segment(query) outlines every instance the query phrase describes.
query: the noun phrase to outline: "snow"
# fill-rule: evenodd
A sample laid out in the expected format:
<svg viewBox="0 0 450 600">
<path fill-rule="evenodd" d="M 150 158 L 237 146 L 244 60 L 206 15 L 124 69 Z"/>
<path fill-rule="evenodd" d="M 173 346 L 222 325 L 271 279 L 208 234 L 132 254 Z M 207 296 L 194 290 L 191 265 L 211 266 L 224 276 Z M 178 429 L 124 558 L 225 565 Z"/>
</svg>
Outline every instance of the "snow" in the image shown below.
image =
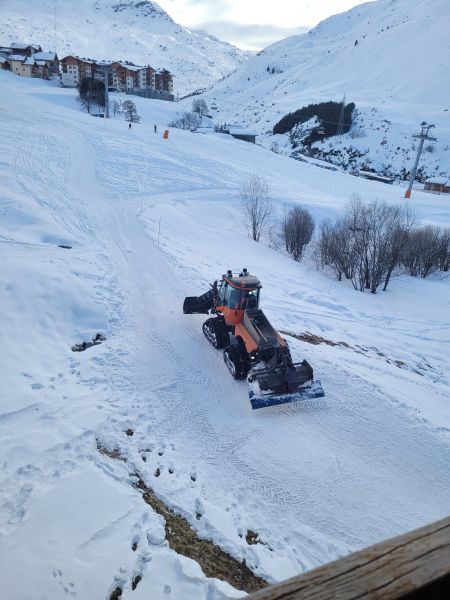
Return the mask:
<svg viewBox="0 0 450 600">
<path fill-rule="evenodd" d="M 344 95 L 347 103 L 354 102 L 357 110 L 353 129 L 350 133 L 315 143 L 314 147 L 324 152 L 339 150 L 339 155 L 329 158 L 339 166 L 348 161 L 348 154 L 357 151 L 364 155 L 352 165 L 359 169 L 369 165 L 381 174 L 401 175 L 403 167 L 408 173 L 414 164 L 417 141 L 411 137 L 420 131 L 420 122 L 426 121 L 437 126 L 429 132 L 439 140 L 423 152 L 420 164 L 425 170 L 425 177 L 449 176 L 450 162 L 450 79 L 445 75 L 450 70 L 450 49 L 448 36 L 450 17 L 447 0 L 424 0 L 412 3 L 408 0 L 378 0 L 359 5 L 344 13 L 332 16 L 307 33 L 290 37 L 269 46 L 244 63 L 229 77 L 218 83 L 202 96 L 209 105 L 214 103 L 217 107 L 216 115 L 218 122 L 232 122 L 237 119 L 246 126 L 258 130 L 258 141 L 268 147 L 277 140 L 283 153 L 291 154 L 292 146 L 287 138 L 272 135 L 273 127 L 287 114 L 310 104 L 329 101 L 342 102 Z"/>
<path fill-rule="evenodd" d="M 2 21 L 0 25 L 0 38 L 3 43 L 24 39 L 41 45 L 43 49 L 55 51 L 60 59 L 72 54 L 108 61 L 128 61 L 138 64 L 150 64 L 155 70 L 168 69 L 174 76 L 174 93 L 182 96 L 198 89 L 204 89 L 234 71 L 238 65 L 246 60 L 248 53 L 205 33 L 191 31 L 175 23 L 165 11 L 155 2 L 148 0 L 137 2 L 133 0 L 80 0 L 75 3 L 70 0 L 56 2 L 52 0 L 2 0 Z"/>
<path fill-rule="evenodd" d="M 1 72 L 2 108 L 0 115 L 0 272 L 2 340 L 0 434 L 0 579 L 9 599 L 72 597 L 107 597 L 119 584 L 125 598 L 163 597 L 169 587 L 173 598 L 232 598 L 244 595 L 223 582 L 205 577 L 196 563 L 169 550 L 160 519 L 132 485 L 135 472 L 168 505 L 184 516 L 199 535 L 212 540 L 269 581 L 279 581 L 372 543 L 448 515 L 450 440 L 450 280 L 436 276 L 423 280 L 403 276 L 393 280 L 387 293 L 363 294 L 317 270 L 309 257 L 301 265 L 269 247 L 266 239 L 258 244 L 247 238 L 240 211 L 239 184 L 249 172 L 267 178 L 279 213 L 299 203 L 309 209 L 316 220 L 337 215 L 355 192 L 365 201 L 404 202 L 404 189 L 325 170 L 222 135 L 202 136 L 171 128 L 167 141 L 161 135 L 179 107 L 174 103 L 133 98 L 143 119 L 129 132 L 123 119 L 94 119 L 79 110 L 75 91 Z M 306 330 L 349 346 L 308 345 L 288 337 L 294 359 L 308 359 L 327 395 L 322 399 L 252 412 L 245 383 L 231 380 L 219 352 L 208 345 L 201 331 L 203 315 L 182 315 L 183 298 L 206 291 L 210 282 L 230 268 L 236 271 L 245 266 L 262 280 L 262 307 L 275 327 L 298 334 Z M 414 190 L 410 202 L 424 223 L 449 224 L 450 205 L 445 197 Z M 91 338 L 99 331 L 107 340 L 81 353 L 72 353 L 71 345 Z M 97 443 L 126 457 L 126 463 L 97 452 Z M 248 528 L 258 533 L 263 543 L 249 546 L 244 539 Z M 137 573 L 143 577 L 134 592 L 130 584 Z"/>
</svg>

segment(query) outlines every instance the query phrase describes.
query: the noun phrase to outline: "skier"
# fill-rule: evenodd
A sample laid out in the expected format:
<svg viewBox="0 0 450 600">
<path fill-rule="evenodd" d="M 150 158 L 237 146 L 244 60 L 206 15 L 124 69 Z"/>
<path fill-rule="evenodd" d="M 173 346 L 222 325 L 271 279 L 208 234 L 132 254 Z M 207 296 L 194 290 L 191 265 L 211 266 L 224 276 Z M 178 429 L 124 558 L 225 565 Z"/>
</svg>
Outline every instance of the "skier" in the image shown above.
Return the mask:
<svg viewBox="0 0 450 600">
<path fill-rule="evenodd" d="M 130 121 L 128 128 L 128 130 L 131 130 L 132 128 L 132 124 Z"/>
<path fill-rule="evenodd" d="M 157 133 L 157 126 L 155 123 L 154 128 L 154 133 Z"/>
</svg>

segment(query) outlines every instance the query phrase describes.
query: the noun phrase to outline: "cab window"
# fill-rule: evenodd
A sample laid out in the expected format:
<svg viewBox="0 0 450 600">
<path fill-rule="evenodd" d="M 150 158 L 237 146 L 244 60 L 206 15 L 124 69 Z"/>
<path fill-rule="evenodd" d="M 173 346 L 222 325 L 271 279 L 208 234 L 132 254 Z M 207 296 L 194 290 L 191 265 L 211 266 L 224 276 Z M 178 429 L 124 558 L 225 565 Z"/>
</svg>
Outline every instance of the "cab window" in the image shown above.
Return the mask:
<svg viewBox="0 0 450 600">
<path fill-rule="evenodd" d="M 239 309 L 240 307 L 241 291 L 233 287 L 226 282 L 222 287 L 221 292 L 223 299 L 223 305 L 233 309 Z"/>
</svg>

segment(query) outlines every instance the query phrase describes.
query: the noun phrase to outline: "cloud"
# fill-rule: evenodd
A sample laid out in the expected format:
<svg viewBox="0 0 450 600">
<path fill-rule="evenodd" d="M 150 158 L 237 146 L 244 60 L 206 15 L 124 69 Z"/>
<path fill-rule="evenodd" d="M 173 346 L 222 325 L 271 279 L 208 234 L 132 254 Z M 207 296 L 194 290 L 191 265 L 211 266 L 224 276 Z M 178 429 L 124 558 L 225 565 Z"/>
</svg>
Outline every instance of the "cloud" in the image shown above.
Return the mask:
<svg viewBox="0 0 450 600">
<path fill-rule="evenodd" d="M 232 21 L 215 19 L 211 21 L 204 21 L 198 24 L 196 28 L 204 30 L 243 49 L 252 50 L 259 50 L 278 40 L 308 31 L 309 27 L 302 26 L 296 27 L 281 27 L 274 25 L 249 24 L 237 23 Z M 189 0 L 192 2 L 200 2 L 203 0 Z"/>
</svg>

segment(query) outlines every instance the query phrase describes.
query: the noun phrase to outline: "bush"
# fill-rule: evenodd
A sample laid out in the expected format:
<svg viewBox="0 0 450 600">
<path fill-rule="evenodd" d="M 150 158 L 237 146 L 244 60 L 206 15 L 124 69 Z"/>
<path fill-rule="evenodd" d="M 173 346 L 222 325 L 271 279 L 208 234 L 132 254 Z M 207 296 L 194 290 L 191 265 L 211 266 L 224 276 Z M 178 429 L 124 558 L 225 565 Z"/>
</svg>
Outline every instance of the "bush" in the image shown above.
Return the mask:
<svg viewBox="0 0 450 600">
<path fill-rule="evenodd" d="M 411 276 L 418 276 L 425 278 L 434 272 L 441 271 L 448 272 L 450 265 L 450 230 L 434 226 L 426 226 L 412 231 L 402 255 L 402 263 L 408 271 Z"/>
<path fill-rule="evenodd" d="M 296 261 L 301 261 L 305 246 L 309 243 L 312 237 L 315 227 L 314 221 L 309 211 L 300 207 L 293 207 L 284 218 L 282 222 L 282 238 L 284 242 L 286 250 L 291 257 Z"/>
</svg>

